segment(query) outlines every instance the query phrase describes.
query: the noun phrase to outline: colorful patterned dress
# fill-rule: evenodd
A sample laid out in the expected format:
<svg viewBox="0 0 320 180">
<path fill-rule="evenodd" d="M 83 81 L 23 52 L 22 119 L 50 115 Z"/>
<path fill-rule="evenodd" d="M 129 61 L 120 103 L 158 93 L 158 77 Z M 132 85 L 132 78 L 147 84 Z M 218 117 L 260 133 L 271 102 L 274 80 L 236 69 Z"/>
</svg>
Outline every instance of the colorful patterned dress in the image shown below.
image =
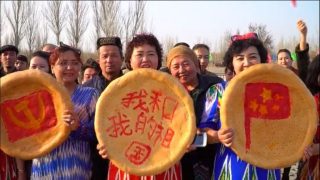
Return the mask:
<svg viewBox="0 0 320 180">
<path fill-rule="evenodd" d="M 1 150 L 0 151 L 0 180 L 14 180 L 18 179 L 18 171 L 16 166 L 16 162 L 14 157 L 11 157 L 6 154 Z"/>
<path fill-rule="evenodd" d="M 181 167 L 179 163 L 170 168 L 164 172 L 160 174 L 156 175 L 148 176 L 139 176 L 131 174 L 129 174 L 123 171 L 118 168 L 113 164 L 110 161 L 107 180 L 180 180 L 182 179 L 181 172 Z"/>
<path fill-rule="evenodd" d="M 246 162 L 241 160 L 230 148 L 224 146 L 223 144 L 219 143 L 217 147 L 216 154 L 214 162 L 213 177 L 214 180 L 228 180 L 232 179 L 236 180 L 243 179 L 264 179 L 268 180 L 275 179 L 280 179 L 280 169 L 270 170 L 257 167 L 250 164 Z M 215 130 L 219 130 L 221 126 L 220 117 L 220 105 L 221 101 L 225 88 L 225 83 L 220 83 L 210 87 L 207 92 L 206 97 L 205 110 L 203 113 L 201 122 L 204 123 L 211 124 L 210 126 Z"/>
<path fill-rule="evenodd" d="M 95 107 L 98 96 L 98 92 L 93 88 L 77 86 L 73 93 L 71 98 L 74 106 L 74 111 L 78 114 L 80 121 L 80 125 L 76 131 L 72 131 L 68 139 L 50 153 L 44 156 L 39 158 L 33 159 L 32 164 L 31 175 L 31 179 L 51 179 L 72 180 L 91 179 L 91 169 L 92 165 L 90 147 L 89 142 L 93 140 L 95 136 L 94 129 L 94 121 Z"/>
</svg>

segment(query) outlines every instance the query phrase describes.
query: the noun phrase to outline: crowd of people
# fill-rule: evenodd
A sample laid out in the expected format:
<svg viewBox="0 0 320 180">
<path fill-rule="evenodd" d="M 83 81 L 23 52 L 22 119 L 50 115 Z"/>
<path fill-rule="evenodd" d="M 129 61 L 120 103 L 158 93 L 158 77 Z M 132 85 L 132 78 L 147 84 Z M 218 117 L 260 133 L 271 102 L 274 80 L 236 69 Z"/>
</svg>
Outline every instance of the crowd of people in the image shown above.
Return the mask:
<svg viewBox="0 0 320 180">
<path fill-rule="evenodd" d="M 27 161 L 6 155 L 3 151 L 0 151 L 0 179 L 106 179 L 110 180 L 131 179 L 209 180 L 228 179 L 289 179 L 290 166 L 284 169 L 282 174 L 280 169 L 266 169 L 258 167 L 240 159 L 231 147 L 235 133 L 232 128 L 222 129 L 220 119 L 220 102 L 229 81 L 234 77 L 251 66 L 262 63 L 268 63 L 268 53 L 262 42 L 254 32 L 243 35 L 231 36 L 230 45 L 224 56 L 225 74 L 225 80 L 207 70 L 210 53 L 210 48 L 205 44 L 195 44 L 192 48 L 185 42 L 177 43 L 164 57 L 161 45 L 157 38 L 152 34 L 143 33 L 135 35 L 132 40 L 128 43 L 124 54 L 121 40 L 118 36 L 102 37 L 97 40 L 98 61 L 91 58 L 83 63 L 80 50 L 63 43 L 57 45 L 45 44 L 42 49 L 33 53 L 29 62 L 26 56 L 20 55 L 18 48 L 12 45 L 3 45 L 0 50 L 1 58 L 0 77 L 19 71 L 30 69 L 37 69 L 50 74 L 66 88 L 72 100 L 75 109 L 65 111 L 62 118 L 72 131 L 66 141 L 46 155 Z M 95 107 L 98 98 L 105 88 L 114 80 L 124 75 L 126 71 L 131 71 L 140 68 L 149 68 L 169 73 L 174 77 L 185 87 L 193 101 L 196 119 L 197 133 L 207 133 L 207 147 L 188 147 L 182 159 L 163 173 L 150 176 L 139 176 L 125 172 L 109 161 L 106 148 L 100 145 L 95 137 L 94 126 Z M 292 61 L 291 52 L 287 49 L 280 49 L 277 54 L 277 64 L 293 71 L 306 85 L 316 100 L 318 113 L 320 112 L 319 98 L 320 94 L 320 69 L 319 54 L 311 61 L 309 57 L 309 46 L 307 42 L 307 27 L 304 21 L 299 20 L 296 25 L 300 36 L 300 41 L 295 50 L 297 61 Z M 299 171 L 296 179 L 319 179 L 319 150 L 320 130 L 318 122 L 317 132 L 312 145 L 305 148 L 305 152 L 299 163 Z M 176 175 L 169 177 L 165 174 L 170 171 Z M 162 68 L 162 62 L 165 58 L 166 66 Z"/>
</svg>

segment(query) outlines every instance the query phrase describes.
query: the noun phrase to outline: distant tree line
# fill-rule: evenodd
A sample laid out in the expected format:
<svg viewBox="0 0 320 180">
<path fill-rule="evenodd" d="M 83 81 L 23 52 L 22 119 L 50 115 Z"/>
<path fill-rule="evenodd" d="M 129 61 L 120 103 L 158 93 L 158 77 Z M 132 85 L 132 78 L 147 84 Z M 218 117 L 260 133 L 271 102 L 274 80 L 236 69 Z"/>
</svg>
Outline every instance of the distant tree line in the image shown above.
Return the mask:
<svg viewBox="0 0 320 180">
<path fill-rule="evenodd" d="M 0 45 L 5 44 L 12 44 L 20 48 L 24 47 L 29 55 L 34 51 L 38 49 L 44 44 L 48 42 L 49 32 L 53 35 L 57 45 L 61 40 L 61 34 L 63 30 L 67 33 L 67 39 L 64 39 L 68 44 L 81 49 L 85 32 L 86 32 L 89 26 L 93 26 L 94 32 L 90 32 L 90 39 L 93 46 L 99 36 L 120 36 L 123 40 L 124 44 L 130 40 L 135 33 L 145 31 L 145 22 L 144 14 L 146 2 L 140 0 L 131 2 L 125 11 L 120 8 L 121 1 L 106 1 L 102 0 L 88 1 L 75 0 L 73 1 L 47 1 L 43 2 L 37 1 L 25 1 L 20 0 L 16 1 L 8 1 L 6 2 L 0 1 L 1 10 L 4 10 L 0 18 L 1 25 L 0 32 L 1 36 L 0 41 Z M 92 11 L 93 17 L 88 16 L 90 10 Z M 91 25 L 88 21 L 92 21 Z"/>
<path fill-rule="evenodd" d="M 67 35 L 63 41 L 82 50 L 84 46 L 94 46 L 98 37 L 105 36 L 120 36 L 124 46 L 136 33 L 148 31 L 152 32 L 146 28 L 145 13 L 146 2 L 140 0 L 127 2 L 128 6 L 125 9 L 121 8 L 121 1 L 107 1 L 103 0 L 85 1 L 80 0 L 66 1 L 25 1 L 20 0 L 16 1 L 0 1 L 1 10 L 4 10 L 0 17 L 0 45 L 7 44 L 13 44 L 21 49 L 28 56 L 34 51 L 39 49 L 42 45 L 48 42 L 49 34 L 53 35 L 56 45 L 62 40 L 62 31 L 65 31 Z M 299 41 L 299 38 L 294 37 L 284 40 L 282 37 L 275 46 L 273 37 L 271 32 L 267 30 L 267 25 L 261 24 L 250 23 L 246 32 L 241 32 L 237 29 L 235 33 L 228 29 L 223 33 L 219 39 L 214 42 L 209 42 L 208 39 L 202 40 L 199 39 L 197 43 L 204 43 L 210 46 L 211 50 L 211 57 L 216 65 L 221 65 L 224 53 L 227 49 L 230 43 L 231 36 L 235 34 L 242 34 L 248 32 L 256 32 L 259 37 L 272 55 L 280 48 L 287 48 L 292 51 Z M 175 43 L 185 40 L 180 40 L 172 34 L 160 40 L 163 46 L 165 55 Z M 311 39 L 310 54 L 312 58 L 319 50 L 319 28 L 316 37 L 310 38 L 310 34 L 307 39 Z M 87 52 L 84 57 L 96 57 L 95 53 Z M 86 31 L 88 35 L 90 43 L 85 43 L 84 38 Z M 87 32 L 89 26 L 92 26 L 92 32 Z M 93 13 L 93 17 L 88 15 Z"/>
</svg>

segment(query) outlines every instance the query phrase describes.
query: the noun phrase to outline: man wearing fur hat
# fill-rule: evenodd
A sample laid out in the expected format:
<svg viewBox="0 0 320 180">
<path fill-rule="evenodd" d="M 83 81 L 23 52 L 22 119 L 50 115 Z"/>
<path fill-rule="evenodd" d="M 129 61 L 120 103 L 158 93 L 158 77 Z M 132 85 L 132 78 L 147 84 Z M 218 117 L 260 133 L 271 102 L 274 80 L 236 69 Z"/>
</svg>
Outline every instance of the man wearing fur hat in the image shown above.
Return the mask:
<svg viewBox="0 0 320 180">
<path fill-rule="evenodd" d="M 87 86 L 95 88 L 99 91 L 100 95 L 109 84 L 110 82 L 119 77 L 123 75 L 121 67 L 123 60 L 122 45 L 121 41 L 119 37 L 102 37 L 97 40 L 98 61 L 101 71 L 100 75 L 95 76 L 90 80 L 84 83 L 83 86 Z M 107 173 L 109 161 L 101 158 L 96 149 L 97 141 L 92 144 L 92 159 L 93 163 L 92 172 L 92 179 L 97 180 L 105 180 L 107 176 Z"/>
<path fill-rule="evenodd" d="M 101 69 L 101 76 L 97 76 L 92 79 L 84 84 L 84 86 L 87 86 L 96 88 L 99 92 L 101 94 L 102 92 L 108 85 L 111 81 L 123 75 L 121 70 L 121 66 L 123 61 L 122 44 L 120 38 L 118 37 L 102 37 L 104 38 L 99 38 L 97 41 L 97 47 L 99 59 L 98 61 Z"/>
</svg>

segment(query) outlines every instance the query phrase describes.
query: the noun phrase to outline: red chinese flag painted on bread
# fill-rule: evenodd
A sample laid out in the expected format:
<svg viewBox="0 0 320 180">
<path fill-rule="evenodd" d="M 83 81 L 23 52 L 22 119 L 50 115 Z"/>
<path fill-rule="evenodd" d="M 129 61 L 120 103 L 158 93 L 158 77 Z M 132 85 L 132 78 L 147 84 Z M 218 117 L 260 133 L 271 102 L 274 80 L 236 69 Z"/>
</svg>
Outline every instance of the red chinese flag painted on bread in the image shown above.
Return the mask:
<svg viewBox="0 0 320 180">
<path fill-rule="evenodd" d="M 244 104 L 245 118 L 244 127 L 245 125 L 246 145 L 246 150 L 250 149 L 251 139 L 251 124 L 252 118 L 255 118 L 263 120 L 271 120 L 269 121 L 287 119 L 290 115 L 291 110 L 290 105 L 290 100 L 288 87 L 278 83 L 248 83 L 245 88 L 245 99 Z"/>
</svg>

